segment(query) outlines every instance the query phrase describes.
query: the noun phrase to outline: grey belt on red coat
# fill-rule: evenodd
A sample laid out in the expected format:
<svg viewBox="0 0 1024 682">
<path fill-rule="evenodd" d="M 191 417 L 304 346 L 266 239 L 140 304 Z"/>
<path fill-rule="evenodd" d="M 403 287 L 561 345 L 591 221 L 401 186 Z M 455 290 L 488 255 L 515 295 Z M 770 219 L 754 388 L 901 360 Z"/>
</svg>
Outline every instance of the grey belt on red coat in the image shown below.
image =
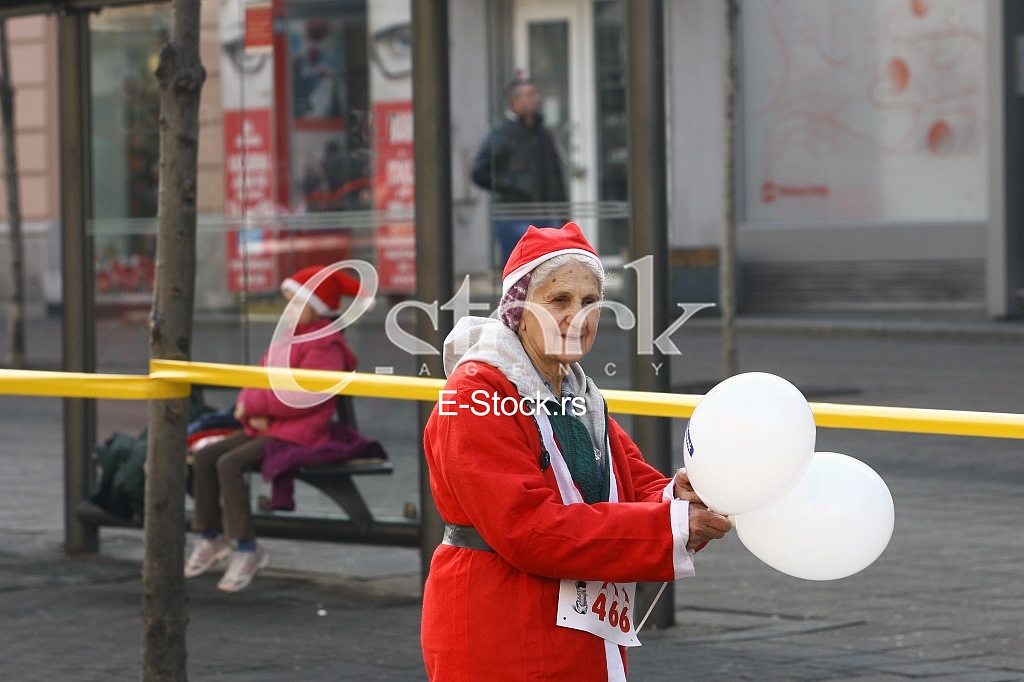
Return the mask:
<svg viewBox="0 0 1024 682">
<path fill-rule="evenodd" d="M 493 552 L 494 550 L 487 544 L 479 533 L 474 527 L 447 523 L 446 522 L 445 526 L 442 544 L 463 548 Z"/>
</svg>

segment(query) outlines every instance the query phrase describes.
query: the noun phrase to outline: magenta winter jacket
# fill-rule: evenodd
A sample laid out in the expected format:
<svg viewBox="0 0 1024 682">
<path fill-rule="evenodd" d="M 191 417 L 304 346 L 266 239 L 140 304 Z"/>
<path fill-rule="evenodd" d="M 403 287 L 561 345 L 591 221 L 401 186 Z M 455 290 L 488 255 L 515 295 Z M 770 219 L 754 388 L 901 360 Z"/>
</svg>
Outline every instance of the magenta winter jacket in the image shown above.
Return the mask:
<svg viewBox="0 0 1024 682">
<path fill-rule="evenodd" d="M 335 401 L 333 397 L 313 407 L 297 408 L 283 403 L 271 389 L 243 388 L 236 400 L 244 407 L 245 417 L 269 417 L 269 429 L 265 432 L 256 432 L 246 424 L 245 431 L 248 436 L 267 436 L 309 447 L 322 444 L 330 438 L 330 425 L 335 409 Z M 350 371 L 356 368 L 356 357 L 339 332 L 319 339 L 292 345 L 290 353 L 290 366 L 294 368 Z M 315 321 L 297 327 L 295 335 L 300 336 L 320 329 L 330 324 L 331 319 L 321 318 Z M 265 365 L 270 352 L 269 348 L 261 360 L 261 365 Z"/>
</svg>

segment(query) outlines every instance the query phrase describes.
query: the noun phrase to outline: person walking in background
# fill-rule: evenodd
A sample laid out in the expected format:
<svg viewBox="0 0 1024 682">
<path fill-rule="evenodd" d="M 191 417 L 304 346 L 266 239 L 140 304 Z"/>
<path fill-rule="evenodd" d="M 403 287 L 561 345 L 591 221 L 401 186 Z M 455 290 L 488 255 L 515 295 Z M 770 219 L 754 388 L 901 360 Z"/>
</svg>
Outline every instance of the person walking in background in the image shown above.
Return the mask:
<svg viewBox="0 0 1024 682">
<path fill-rule="evenodd" d="M 285 460 L 285 465 L 352 458 L 369 449 L 380 455 L 379 443 L 367 440 L 352 429 L 334 429 L 335 399 L 330 399 L 308 406 L 285 399 L 275 390 L 246 388 L 239 393 L 234 415 L 244 428 L 195 453 L 193 529 L 201 534 L 184 567 L 185 578 L 194 578 L 231 559 L 217 588 L 225 592 L 236 592 L 248 586 L 259 571 L 270 563 L 268 553 L 256 543 L 246 473 L 261 463 L 265 475 L 270 465 L 276 473 L 282 468 L 276 460 Z M 338 329 L 326 330 L 338 313 L 342 296 L 357 296 L 360 286 L 356 279 L 335 271 L 315 287 L 305 306 L 296 312 L 291 333 L 271 344 L 260 364 L 279 366 L 286 357 L 291 368 L 351 371 L 356 368 L 356 357 Z M 321 272 L 323 266 L 310 266 L 285 279 L 280 286 L 283 296 L 290 301 L 302 287 Z M 289 496 L 292 479 L 286 475 L 281 480 Z M 279 506 L 285 509 L 293 501 L 287 500 Z M 275 497 L 279 497 L 275 478 Z"/>
<path fill-rule="evenodd" d="M 560 159 L 552 137 L 544 125 L 541 111 L 541 96 L 535 84 L 528 79 L 514 81 L 508 88 L 508 107 L 504 121 L 493 129 L 484 139 L 474 159 L 472 178 L 477 185 L 493 193 L 492 199 L 495 204 L 511 204 L 561 202 L 568 201 L 564 183 Z M 495 219 L 496 237 L 501 250 L 501 263 L 506 262 L 513 249 L 531 224 L 540 227 L 549 227 L 561 225 L 557 217 L 546 215 Z"/>
</svg>

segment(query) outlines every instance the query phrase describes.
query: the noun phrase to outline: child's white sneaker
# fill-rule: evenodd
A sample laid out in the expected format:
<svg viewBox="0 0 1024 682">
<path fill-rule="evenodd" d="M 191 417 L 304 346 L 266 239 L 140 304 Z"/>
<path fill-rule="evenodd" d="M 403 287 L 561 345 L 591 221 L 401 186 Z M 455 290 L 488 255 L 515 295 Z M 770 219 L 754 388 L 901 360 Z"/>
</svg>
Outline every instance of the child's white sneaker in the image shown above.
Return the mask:
<svg viewBox="0 0 1024 682">
<path fill-rule="evenodd" d="M 229 593 L 239 592 L 250 584 L 258 572 L 269 564 L 270 557 L 262 547 L 258 545 L 255 551 L 235 551 L 223 577 L 218 583 L 217 587 L 222 591 Z"/>
<path fill-rule="evenodd" d="M 185 565 L 184 574 L 185 579 L 196 577 L 205 573 L 216 566 L 223 564 L 230 556 L 232 552 L 232 545 L 220 536 L 214 539 L 200 538 L 196 544 Z"/>
</svg>

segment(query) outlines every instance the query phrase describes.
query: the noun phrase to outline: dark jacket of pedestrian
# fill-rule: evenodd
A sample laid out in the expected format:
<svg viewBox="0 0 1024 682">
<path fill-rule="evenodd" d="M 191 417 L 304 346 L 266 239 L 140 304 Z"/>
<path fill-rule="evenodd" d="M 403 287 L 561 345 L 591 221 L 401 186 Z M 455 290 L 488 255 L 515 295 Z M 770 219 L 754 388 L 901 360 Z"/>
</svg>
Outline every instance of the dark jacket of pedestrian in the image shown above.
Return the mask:
<svg viewBox="0 0 1024 682">
<path fill-rule="evenodd" d="M 523 118 L 508 109 L 505 120 L 492 130 L 485 138 L 474 159 L 472 177 L 477 185 L 494 193 L 494 201 L 499 203 L 546 202 L 563 202 L 567 200 L 559 157 L 552 136 L 544 126 L 541 115 L 536 115 L 532 126 L 528 125 Z"/>
</svg>

